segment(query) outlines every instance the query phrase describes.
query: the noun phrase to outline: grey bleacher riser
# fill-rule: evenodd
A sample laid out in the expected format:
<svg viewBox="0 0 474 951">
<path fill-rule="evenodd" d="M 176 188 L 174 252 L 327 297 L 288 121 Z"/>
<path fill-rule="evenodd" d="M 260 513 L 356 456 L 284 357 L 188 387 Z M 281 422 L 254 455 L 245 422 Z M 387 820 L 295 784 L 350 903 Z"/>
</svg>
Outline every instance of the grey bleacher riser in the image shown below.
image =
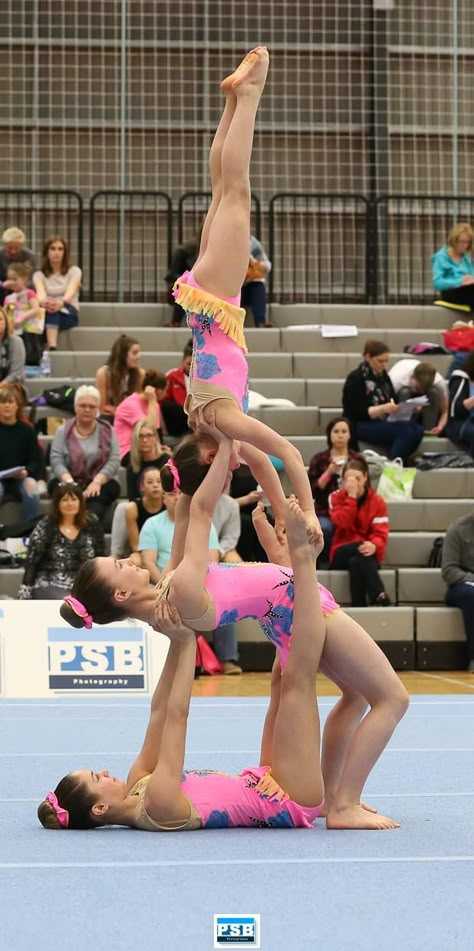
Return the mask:
<svg viewBox="0 0 474 951">
<path fill-rule="evenodd" d="M 58 351 L 51 354 L 51 371 L 53 376 L 69 376 L 76 378 L 94 375 L 98 367 L 106 363 L 108 356 L 108 351 L 93 352 L 85 351 Z M 287 353 L 255 354 L 248 353 L 248 361 L 250 374 L 259 377 L 273 377 L 277 376 L 281 379 L 292 377 L 293 359 L 292 354 Z M 145 368 L 151 368 L 164 372 L 179 365 L 182 358 L 182 351 L 141 351 L 141 365 Z"/>
<path fill-rule="evenodd" d="M 388 539 L 383 562 L 383 567 L 427 567 L 430 554 L 434 540 L 439 536 L 439 532 L 397 532 L 391 530 Z"/>
<path fill-rule="evenodd" d="M 250 378 L 250 388 L 255 391 L 268 398 L 280 398 L 289 399 L 298 406 L 306 406 L 306 381 L 301 379 L 279 379 L 275 377 L 254 377 L 251 373 Z M 316 407 L 317 404 L 310 404 Z"/>
<path fill-rule="evenodd" d="M 453 520 L 469 513 L 472 509 L 472 501 L 468 499 L 462 499 L 424 500 L 415 499 L 404 501 L 393 501 L 387 503 L 391 530 L 396 531 L 421 531 L 436 532 L 440 534 L 444 533 Z"/>
<path fill-rule="evenodd" d="M 304 348 L 303 342 L 298 339 L 294 343 L 293 350 L 293 376 L 298 377 L 304 377 L 308 378 L 320 376 L 345 378 L 351 370 L 355 369 L 360 363 L 362 359 L 361 352 L 354 352 L 354 346 L 348 347 L 347 351 L 334 353 L 329 345 L 323 352 L 314 349 L 311 342 Z M 430 362 L 438 372 L 446 376 L 452 360 L 452 355 L 431 355 L 425 359 Z M 402 359 L 410 358 L 410 354 L 402 353 L 391 353 L 390 367 Z M 419 358 L 411 356 L 415 365 Z"/>
<path fill-rule="evenodd" d="M 79 322 L 79 326 L 110 327 L 116 328 L 120 332 L 127 332 L 134 336 L 134 328 L 145 326 L 156 327 L 170 321 L 171 309 L 166 303 L 146 304 L 92 303 L 81 303 Z"/>
<path fill-rule="evenodd" d="M 366 340 L 374 338 L 374 328 L 368 327 L 359 327 L 357 336 L 334 337 L 328 338 L 322 336 L 319 330 L 282 330 L 283 348 L 293 352 L 307 352 L 322 353 L 326 352 L 341 353 L 357 353 L 362 354 Z M 391 329 L 385 330 L 381 339 L 386 344 L 388 351 L 397 354 L 403 353 L 405 346 L 420 343 L 420 330 L 414 330 L 409 328 L 397 329 Z M 441 331 L 433 329 L 425 329 L 423 339 L 434 343 L 443 346 L 443 339 Z"/>
<path fill-rule="evenodd" d="M 358 622 L 369 634 L 374 641 L 397 642 L 403 641 L 409 643 L 414 642 L 415 632 L 415 610 L 410 607 L 400 607 L 394 606 L 387 608 L 359 608 L 345 607 L 344 611 Z M 237 635 L 239 641 L 265 641 L 265 636 L 257 622 L 250 619 L 246 619 L 237 623 Z"/>
<path fill-rule="evenodd" d="M 448 641 L 465 642 L 465 634 L 462 615 L 460 609 L 438 606 L 434 607 L 416 607 L 416 641 L 421 642 L 444 642 Z"/>
<path fill-rule="evenodd" d="M 424 607 L 416 609 L 416 666 L 418 670 L 459 670 L 465 668 L 467 661 L 467 647 L 461 610 L 455 608 L 437 607 Z"/>
<path fill-rule="evenodd" d="M 396 670 L 415 670 L 416 647 L 415 640 L 415 610 L 411 607 L 402 607 L 379 608 L 374 607 L 364 608 L 344 608 L 344 611 L 360 624 L 380 647 Z"/>
<path fill-rule="evenodd" d="M 445 469 L 417 471 L 413 491 L 414 498 L 439 498 L 474 498 L 474 466 L 470 469 Z"/>
<path fill-rule="evenodd" d="M 329 378 L 339 377 L 341 394 L 346 376 L 359 365 L 362 359 L 361 353 L 353 352 L 352 347 L 350 352 L 345 350 L 335 353 L 331 352 L 330 348 L 326 348 L 323 352 L 313 352 L 309 346 L 306 351 L 301 353 L 293 350 L 293 376 L 302 376 L 308 378 L 322 376 Z M 449 355 L 441 354 L 433 357 L 432 364 L 439 373 L 446 376 L 452 359 Z M 392 353 L 390 357 L 390 366 L 411 356 L 405 353 Z"/>
<path fill-rule="evenodd" d="M 289 439 L 300 451 L 306 464 L 308 464 L 314 454 L 327 448 L 327 443 L 326 438 L 323 434 L 312 436 L 288 436 Z M 450 451 L 456 448 L 450 441 L 443 438 L 435 437 L 425 437 L 421 442 L 417 452 L 431 451 L 435 452 Z M 404 502 L 405 506 L 409 504 L 414 505 L 416 500 Z M 322 425 L 321 429 L 325 428 Z"/>
<path fill-rule="evenodd" d="M 318 581 L 329 589 L 338 603 L 345 606 L 350 605 L 351 599 L 349 581 L 349 576 L 347 571 L 322 570 L 318 572 Z M 385 589 L 391 600 L 395 604 L 397 599 L 396 586 L 397 582 L 396 577 L 396 571 L 389 569 L 381 569 L 380 574 L 383 581 Z"/>
<path fill-rule="evenodd" d="M 447 313 L 444 308 L 428 306 L 419 306 L 348 304 L 287 304 L 283 305 L 275 303 L 269 306 L 270 319 L 273 325 L 284 328 L 301 324 L 343 324 L 382 330 L 396 327 L 409 329 L 418 328 L 423 332 L 427 326 L 442 330 L 450 327 L 453 321 L 453 314 Z M 423 335 L 420 339 L 429 339 Z"/>
<path fill-rule="evenodd" d="M 164 351 L 175 351 L 180 353 L 180 359 L 183 349 L 191 337 L 191 332 L 187 327 L 181 328 L 150 328 L 133 325 L 132 335 L 137 338 L 143 351 L 159 352 Z M 70 332 L 66 345 L 65 335 L 60 340 L 59 347 L 61 351 L 71 350 L 76 351 L 99 351 L 110 350 L 118 335 L 115 328 L 91 327 L 83 328 L 79 327 Z M 281 350 L 280 340 L 281 336 L 281 330 L 268 328 L 263 332 L 254 328 L 245 329 L 246 340 L 249 352 L 254 353 L 262 352 L 277 353 Z"/>
<path fill-rule="evenodd" d="M 23 568 L 18 569 L 2 568 L 0 570 L 0 594 L 13 598 L 17 598 L 19 588 L 22 582 L 24 572 Z"/>
<path fill-rule="evenodd" d="M 297 407 L 293 408 L 275 407 L 263 407 L 249 414 L 258 419 L 280 434 L 285 436 L 296 435 L 316 435 L 319 431 L 319 411 L 317 407 Z"/>
<path fill-rule="evenodd" d="M 399 567 L 398 572 L 398 598 L 400 604 L 433 603 L 444 603 L 446 587 L 441 575 L 441 568 L 415 568 Z"/>
</svg>

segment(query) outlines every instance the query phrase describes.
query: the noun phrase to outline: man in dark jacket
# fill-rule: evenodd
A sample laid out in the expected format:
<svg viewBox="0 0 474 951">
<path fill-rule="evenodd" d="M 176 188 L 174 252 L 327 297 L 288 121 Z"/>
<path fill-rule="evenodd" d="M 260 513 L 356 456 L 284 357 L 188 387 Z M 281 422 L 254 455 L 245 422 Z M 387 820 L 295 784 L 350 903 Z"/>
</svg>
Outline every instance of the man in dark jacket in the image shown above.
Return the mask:
<svg viewBox="0 0 474 951">
<path fill-rule="evenodd" d="M 449 527 L 444 541 L 442 559 L 442 577 L 448 586 L 446 594 L 446 604 L 451 607 L 457 607 L 462 611 L 465 631 L 468 647 L 468 670 L 474 673 L 474 513 L 456 519 Z"/>
</svg>

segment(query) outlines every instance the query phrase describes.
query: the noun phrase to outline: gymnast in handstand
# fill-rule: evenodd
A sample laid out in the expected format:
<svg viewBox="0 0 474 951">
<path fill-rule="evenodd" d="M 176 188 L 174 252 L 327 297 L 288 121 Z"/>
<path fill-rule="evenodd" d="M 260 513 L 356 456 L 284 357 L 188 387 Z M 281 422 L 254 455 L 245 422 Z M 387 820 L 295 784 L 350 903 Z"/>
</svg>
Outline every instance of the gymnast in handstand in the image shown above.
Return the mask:
<svg viewBox="0 0 474 951">
<path fill-rule="evenodd" d="M 235 72 L 220 84 L 225 97 L 225 107 L 210 150 L 210 169 L 212 200 L 203 228 L 198 259 L 191 272 L 186 272 L 176 281 L 175 298 L 186 312 L 193 339 L 193 356 L 190 377 L 190 390 L 185 405 L 191 427 L 195 429 L 197 413 L 232 439 L 244 442 L 241 455 L 246 462 L 248 445 L 282 460 L 307 522 L 310 539 L 314 540 L 319 531 L 309 482 L 301 454 L 290 442 L 260 421 L 247 416 L 248 400 L 248 368 L 243 327 L 245 312 L 240 306 L 240 293 L 248 266 L 250 235 L 250 183 L 249 174 L 256 114 L 265 83 L 269 61 L 267 48 L 259 46 L 249 52 Z M 175 464 L 179 474 L 181 490 L 191 496 L 204 476 L 215 448 L 204 435 L 197 433 L 183 440 L 175 455 Z M 165 472 L 163 486 L 168 491 L 172 489 L 171 476 Z M 275 513 L 278 526 L 282 519 L 282 511 Z"/>
</svg>

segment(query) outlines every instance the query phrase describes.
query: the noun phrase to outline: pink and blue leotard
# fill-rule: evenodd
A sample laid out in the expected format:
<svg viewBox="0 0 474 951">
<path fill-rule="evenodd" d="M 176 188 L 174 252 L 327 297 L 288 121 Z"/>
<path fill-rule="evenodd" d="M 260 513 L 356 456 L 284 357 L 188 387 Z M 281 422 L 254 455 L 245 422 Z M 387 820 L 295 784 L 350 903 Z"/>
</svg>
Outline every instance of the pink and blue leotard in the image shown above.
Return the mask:
<svg viewBox="0 0 474 951">
<path fill-rule="evenodd" d="M 253 564 L 231 563 L 210 563 L 204 585 L 214 604 L 215 627 L 247 618 L 254 618 L 259 622 L 267 638 L 279 649 L 282 666 L 286 663 L 289 650 L 293 619 L 294 583 L 292 570 L 272 563 Z M 319 591 L 323 615 L 327 616 L 340 607 L 328 589 L 319 583 Z"/>
<path fill-rule="evenodd" d="M 274 779 L 268 766 L 245 769 L 238 775 L 231 775 L 211 770 L 192 770 L 183 772 L 180 787 L 190 806 L 190 817 L 182 823 L 161 824 L 151 818 L 145 808 L 144 799 L 150 776 L 145 776 L 134 785 L 128 795 L 137 795 L 140 799 L 134 825 L 146 831 L 187 831 L 203 829 L 246 827 L 261 828 L 311 828 L 314 821 L 320 814 L 323 803 L 313 807 L 303 807 L 290 798 Z"/>
<path fill-rule="evenodd" d="M 220 298 L 208 292 L 195 281 L 193 272 L 187 271 L 177 281 L 173 292 L 175 298 L 185 311 L 188 325 L 192 331 L 193 353 L 190 375 L 190 389 L 184 407 L 189 416 L 215 399 L 229 399 L 236 403 L 245 414 L 248 409 L 248 366 L 246 356 L 247 349 L 243 329 L 246 311 L 240 308 L 240 296 L 233 298 Z"/>
</svg>

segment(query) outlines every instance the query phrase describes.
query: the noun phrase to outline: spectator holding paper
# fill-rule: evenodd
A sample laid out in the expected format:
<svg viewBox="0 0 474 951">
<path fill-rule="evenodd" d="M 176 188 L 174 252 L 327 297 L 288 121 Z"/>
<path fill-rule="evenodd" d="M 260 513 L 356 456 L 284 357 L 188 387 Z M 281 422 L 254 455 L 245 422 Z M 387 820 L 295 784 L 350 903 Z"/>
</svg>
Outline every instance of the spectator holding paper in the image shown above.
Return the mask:
<svg viewBox="0 0 474 951">
<path fill-rule="evenodd" d="M 421 396 L 426 398 L 424 404 L 417 404 L 410 403 L 415 412 L 419 411 L 418 419 L 421 423 L 425 432 L 432 435 L 439 435 L 445 428 L 448 418 L 448 386 L 445 380 L 432 364 L 409 358 L 404 358 L 395 363 L 388 372 L 391 381 L 399 404 L 416 399 Z"/>
<path fill-rule="evenodd" d="M 423 427 L 412 419 L 400 418 L 400 408 L 395 390 L 387 370 L 390 356 L 388 347 L 384 342 L 370 339 L 366 342 L 363 354 L 363 360 L 355 370 L 351 371 L 346 379 L 343 390 L 343 413 L 350 421 L 356 437 L 378 447 L 383 447 L 390 459 L 401 458 L 405 464 L 410 456 L 414 453 L 423 436 Z M 388 422 L 393 415 L 394 420 Z"/>
</svg>

